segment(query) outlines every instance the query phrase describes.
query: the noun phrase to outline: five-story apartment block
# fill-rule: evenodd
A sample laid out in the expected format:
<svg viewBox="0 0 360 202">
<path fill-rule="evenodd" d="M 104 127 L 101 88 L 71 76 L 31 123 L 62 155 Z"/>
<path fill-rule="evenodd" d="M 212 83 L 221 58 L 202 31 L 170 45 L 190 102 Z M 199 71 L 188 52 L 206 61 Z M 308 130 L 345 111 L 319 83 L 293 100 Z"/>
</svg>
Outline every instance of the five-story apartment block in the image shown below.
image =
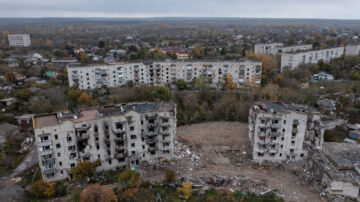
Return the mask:
<svg viewBox="0 0 360 202">
<path fill-rule="evenodd" d="M 31 46 L 30 34 L 9 34 L 8 37 L 9 45 L 15 47 L 27 47 Z"/>
<path fill-rule="evenodd" d="M 250 109 L 249 120 L 249 137 L 252 143 L 252 153 L 254 161 L 259 162 L 265 161 L 274 162 L 281 162 L 287 160 L 299 160 L 308 155 L 307 146 L 317 149 L 322 149 L 324 130 L 320 118 L 320 114 L 316 111 L 314 109 L 299 105 L 274 102 L 270 102 L 268 103 L 257 103 Z"/>
<path fill-rule="evenodd" d="M 174 154 L 174 138 L 176 131 L 176 105 L 173 103 L 134 103 L 108 106 L 83 110 L 77 114 L 65 113 L 56 113 L 34 116 L 34 129 L 38 151 L 39 161 L 43 179 L 47 182 L 72 178 L 71 169 L 76 166 L 79 162 L 87 160 L 92 162 L 100 160 L 101 166 L 97 170 L 106 170 L 129 165 L 133 166 L 138 164 L 142 161 L 154 162 L 161 158 L 172 159 Z"/>
<path fill-rule="evenodd" d="M 112 87 L 125 86 L 128 81 L 132 81 L 136 84 L 143 84 L 158 85 L 162 84 L 169 85 L 174 85 L 176 81 L 181 79 L 189 83 L 195 79 L 201 77 L 213 87 L 222 87 L 230 74 L 232 76 L 235 86 L 239 88 L 245 85 L 260 85 L 261 81 L 262 63 L 257 61 L 242 60 L 240 61 L 164 61 L 160 62 L 146 61 L 139 63 L 129 63 L 109 65 L 77 66 L 69 66 L 68 69 L 69 87 L 75 86 L 81 89 L 95 89 L 103 86 Z"/>
</svg>

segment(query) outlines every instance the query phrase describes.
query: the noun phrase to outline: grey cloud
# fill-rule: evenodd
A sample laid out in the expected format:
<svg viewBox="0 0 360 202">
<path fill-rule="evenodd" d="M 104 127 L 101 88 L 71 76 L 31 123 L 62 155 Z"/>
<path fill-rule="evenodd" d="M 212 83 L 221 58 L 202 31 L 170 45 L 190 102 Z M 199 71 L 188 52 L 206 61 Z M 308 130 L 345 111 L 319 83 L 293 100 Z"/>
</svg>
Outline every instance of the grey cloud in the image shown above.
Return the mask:
<svg viewBox="0 0 360 202">
<path fill-rule="evenodd" d="M 256 0 L 63 0 L 59 1 L 51 0 L 0 0 L 0 17 L 127 17 L 145 17 L 168 16 L 221 17 L 262 17 L 285 18 L 330 18 L 353 19 L 360 19 L 360 14 L 357 10 L 360 6 L 360 0 Z"/>
</svg>

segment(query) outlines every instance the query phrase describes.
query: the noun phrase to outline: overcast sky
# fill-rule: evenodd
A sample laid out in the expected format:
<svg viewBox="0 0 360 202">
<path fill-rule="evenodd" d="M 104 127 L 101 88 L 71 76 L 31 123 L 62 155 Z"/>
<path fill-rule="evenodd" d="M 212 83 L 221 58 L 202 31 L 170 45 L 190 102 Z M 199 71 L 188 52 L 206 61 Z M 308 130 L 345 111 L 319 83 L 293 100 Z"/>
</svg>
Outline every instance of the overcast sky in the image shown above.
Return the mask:
<svg viewBox="0 0 360 202">
<path fill-rule="evenodd" d="M 166 17 L 168 16 L 175 17 L 179 16 L 184 17 L 243 17 L 272 18 L 319 18 L 342 19 L 360 19 L 360 0 L 0 0 L 0 17 Z"/>
</svg>

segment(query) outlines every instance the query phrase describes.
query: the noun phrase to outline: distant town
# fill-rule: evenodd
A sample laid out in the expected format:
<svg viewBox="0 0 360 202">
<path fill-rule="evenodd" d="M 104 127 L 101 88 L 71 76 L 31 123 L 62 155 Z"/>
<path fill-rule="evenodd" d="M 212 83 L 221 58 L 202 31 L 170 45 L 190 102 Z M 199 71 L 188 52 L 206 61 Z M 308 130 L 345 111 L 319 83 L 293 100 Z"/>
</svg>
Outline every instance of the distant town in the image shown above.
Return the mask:
<svg viewBox="0 0 360 202">
<path fill-rule="evenodd" d="M 296 19 L 194 19 L 150 20 L 132 19 L 125 20 L 45 18 L 25 21 L 14 19 L 10 22 L 0 18 L 0 177 L 0 197 L 5 201 L 302 201 L 360 201 L 360 21 Z"/>
</svg>

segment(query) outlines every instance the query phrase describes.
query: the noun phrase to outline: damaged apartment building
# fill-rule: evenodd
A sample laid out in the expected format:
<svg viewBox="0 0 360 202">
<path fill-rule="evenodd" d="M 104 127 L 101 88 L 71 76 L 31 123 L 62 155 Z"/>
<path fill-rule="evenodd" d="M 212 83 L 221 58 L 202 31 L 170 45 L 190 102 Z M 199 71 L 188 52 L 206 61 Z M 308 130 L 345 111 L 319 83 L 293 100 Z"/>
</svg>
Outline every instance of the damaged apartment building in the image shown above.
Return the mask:
<svg viewBox="0 0 360 202">
<path fill-rule="evenodd" d="M 308 178 L 320 185 L 326 194 L 347 197 L 360 200 L 359 192 L 360 182 L 360 145 L 358 144 L 339 143 L 331 142 L 327 142 L 323 144 L 323 149 L 319 151 L 314 151 L 310 150 L 309 156 L 309 160 L 306 162 L 305 169 Z"/>
<path fill-rule="evenodd" d="M 176 131 L 176 104 L 169 102 L 163 102 L 159 103 L 133 103 L 107 106 L 82 110 L 75 114 L 69 113 L 55 113 L 33 116 L 33 123 L 39 158 L 39 162 L 43 178 L 45 182 L 67 179 L 72 177 L 71 169 L 76 166 L 79 162 L 87 160 L 93 162 L 100 159 L 101 165 L 97 170 L 107 170 L 130 165 L 133 166 L 138 164 L 142 161 L 154 162 L 161 158 L 172 159 L 174 152 L 174 138 Z"/>
<path fill-rule="evenodd" d="M 290 104 L 278 102 L 268 102 L 266 103 L 257 103 L 250 108 L 249 119 L 249 137 L 252 143 L 252 152 L 253 160 L 257 162 L 262 162 L 266 161 L 271 162 L 280 162 L 288 160 L 299 160 L 305 158 L 308 153 L 307 146 L 317 149 L 322 149 L 324 129 L 320 118 L 320 114 L 315 109 L 300 105 Z"/>
</svg>

